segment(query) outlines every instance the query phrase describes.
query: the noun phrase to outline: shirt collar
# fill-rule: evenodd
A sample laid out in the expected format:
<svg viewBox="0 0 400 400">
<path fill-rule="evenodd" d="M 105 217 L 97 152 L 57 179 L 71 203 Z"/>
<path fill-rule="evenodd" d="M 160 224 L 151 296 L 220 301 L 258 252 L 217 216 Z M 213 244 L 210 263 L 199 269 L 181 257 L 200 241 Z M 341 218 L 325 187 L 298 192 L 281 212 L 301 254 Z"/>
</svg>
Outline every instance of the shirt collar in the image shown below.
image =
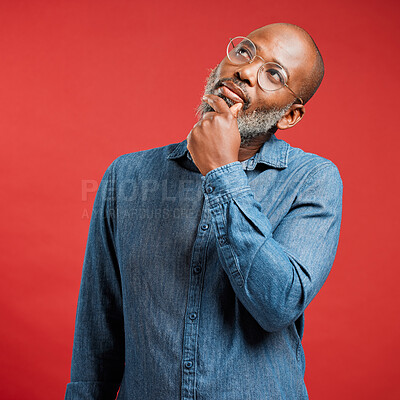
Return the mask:
<svg viewBox="0 0 400 400">
<path fill-rule="evenodd" d="M 247 170 L 253 170 L 258 163 L 262 163 L 275 168 L 286 168 L 288 164 L 288 158 L 290 146 L 288 143 L 281 139 L 276 138 L 274 133 L 269 140 L 265 142 L 257 153 L 250 159 L 244 161 Z M 178 159 L 184 156 L 185 154 L 190 155 L 187 149 L 187 138 L 173 147 L 166 159 Z"/>
</svg>

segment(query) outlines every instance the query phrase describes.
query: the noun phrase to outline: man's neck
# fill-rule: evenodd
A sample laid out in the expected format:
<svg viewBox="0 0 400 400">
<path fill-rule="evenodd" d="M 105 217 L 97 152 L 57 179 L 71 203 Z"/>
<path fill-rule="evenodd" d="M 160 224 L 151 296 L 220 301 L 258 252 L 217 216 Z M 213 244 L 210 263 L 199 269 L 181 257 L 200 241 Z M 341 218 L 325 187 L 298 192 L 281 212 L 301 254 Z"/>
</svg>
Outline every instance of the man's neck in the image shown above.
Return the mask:
<svg viewBox="0 0 400 400">
<path fill-rule="evenodd" d="M 263 144 L 268 140 L 269 140 L 272 135 L 268 133 L 265 135 L 259 136 L 250 140 L 250 141 L 245 144 L 240 146 L 239 152 L 238 155 L 238 160 L 240 161 L 244 161 L 250 158 L 259 151 Z"/>
</svg>

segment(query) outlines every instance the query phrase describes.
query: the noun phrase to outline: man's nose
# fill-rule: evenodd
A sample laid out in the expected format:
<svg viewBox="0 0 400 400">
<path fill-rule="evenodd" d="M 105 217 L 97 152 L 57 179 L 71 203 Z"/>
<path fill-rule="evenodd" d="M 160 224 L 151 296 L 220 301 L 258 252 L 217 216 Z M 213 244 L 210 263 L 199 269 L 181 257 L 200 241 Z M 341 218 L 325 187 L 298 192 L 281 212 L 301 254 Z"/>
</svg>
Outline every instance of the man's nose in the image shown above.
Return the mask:
<svg viewBox="0 0 400 400">
<path fill-rule="evenodd" d="M 259 68 L 264 64 L 263 60 L 257 57 L 250 63 L 247 63 L 240 66 L 236 72 L 235 74 L 237 78 L 245 82 L 250 86 L 253 87 L 257 85 L 257 77 Z"/>
</svg>

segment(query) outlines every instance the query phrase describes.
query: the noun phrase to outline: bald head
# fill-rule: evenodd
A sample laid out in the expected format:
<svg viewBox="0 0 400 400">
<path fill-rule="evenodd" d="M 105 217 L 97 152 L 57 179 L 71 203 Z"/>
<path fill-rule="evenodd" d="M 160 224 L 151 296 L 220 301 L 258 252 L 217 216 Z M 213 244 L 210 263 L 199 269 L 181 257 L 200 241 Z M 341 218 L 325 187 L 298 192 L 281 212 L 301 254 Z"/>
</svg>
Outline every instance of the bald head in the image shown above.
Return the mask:
<svg viewBox="0 0 400 400">
<path fill-rule="evenodd" d="M 300 79 L 296 79 L 297 94 L 305 103 L 309 101 L 321 84 L 324 74 L 324 65 L 322 57 L 316 44 L 310 35 L 304 29 L 292 24 L 286 23 L 277 23 L 268 25 L 251 32 L 248 36 L 249 38 L 270 35 L 280 39 L 278 44 L 283 51 L 287 52 L 289 57 L 298 63 L 304 66 Z"/>
</svg>

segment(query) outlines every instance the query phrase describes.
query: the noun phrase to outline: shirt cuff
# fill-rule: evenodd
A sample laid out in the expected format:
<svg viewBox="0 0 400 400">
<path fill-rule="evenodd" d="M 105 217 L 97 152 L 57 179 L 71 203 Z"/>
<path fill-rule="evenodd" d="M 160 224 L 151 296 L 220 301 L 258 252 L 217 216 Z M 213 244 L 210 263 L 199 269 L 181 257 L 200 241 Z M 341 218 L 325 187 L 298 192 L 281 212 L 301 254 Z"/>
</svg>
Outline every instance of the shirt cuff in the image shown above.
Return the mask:
<svg viewBox="0 0 400 400">
<path fill-rule="evenodd" d="M 202 178 L 202 187 L 205 197 L 209 203 L 210 207 L 216 206 L 218 204 L 227 202 L 231 200 L 233 196 L 242 193 L 251 191 L 246 174 L 243 169 L 242 164 L 238 161 L 237 161 L 218 167 L 210 171 L 204 176 Z"/>
</svg>

